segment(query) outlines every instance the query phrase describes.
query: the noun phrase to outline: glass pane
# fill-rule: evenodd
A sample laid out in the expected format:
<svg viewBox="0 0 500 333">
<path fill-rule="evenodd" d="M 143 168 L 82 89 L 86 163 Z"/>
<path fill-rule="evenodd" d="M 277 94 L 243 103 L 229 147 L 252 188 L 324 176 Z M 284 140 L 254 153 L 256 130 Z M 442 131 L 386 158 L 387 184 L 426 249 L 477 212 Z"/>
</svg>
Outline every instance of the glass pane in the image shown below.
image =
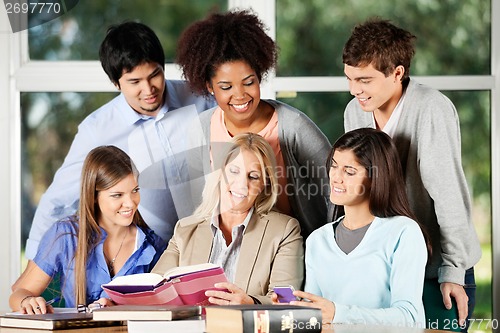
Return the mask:
<svg viewBox="0 0 500 333">
<path fill-rule="evenodd" d="M 50 184 L 57 169 L 61 166 L 76 133 L 78 124 L 89 114 L 116 96 L 118 93 L 21 93 L 21 164 L 22 168 L 21 175 L 22 198 L 21 203 L 21 212 L 22 240 L 23 248 L 28 235 L 35 210 L 41 196 Z"/>
<path fill-rule="evenodd" d="M 277 76 L 343 76 L 342 53 L 343 46 L 355 24 L 359 23 L 372 16 L 379 16 L 392 21 L 397 25 L 410 31 L 417 36 L 416 51 L 411 70 L 413 75 L 490 75 L 491 4 L 489 0 L 439 1 L 418 0 L 412 1 L 338 1 L 326 0 L 310 1 L 276 0 L 276 40 L 281 49 Z M 446 25 L 442 19 L 446 17 Z"/>
<path fill-rule="evenodd" d="M 345 107 L 352 97 L 348 92 L 342 93 L 337 93 L 305 92 L 286 96 L 278 94 L 277 98 L 285 103 L 293 106 L 308 115 L 320 128 L 330 141 L 332 143 L 340 136 L 344 133 L 343 112 Z"/>
<path fill-rule="evenodd" d="M 479 91 L 457 92 L 444 92 L 447 96 L 453 101 L 459 113 L 461 129 L 463 167 L 465 172 L 473 202 L 472 218 L 481 243 L 482 251 L 482 258 L 474 268 L 477 287 L 476 304 L 474 312 L 474 317 L 479 319 L 484 318 L 492 318 L 492 290 L 491 281 L 492 277 L 491 244 L 491 227 L 492 223 L 491 208 L 491 118 L 490 110 L 491 102 L 490 92 Z M 491 325 L 487 328 L 485 323 L 481 324 L 477 321 L 470 327 L 469 332 L 491 332 Z"/>
<path fill-rule="evenodd" d="M 99 46 L 104 37 L 109 25 L 119 23 L 125 20 L 135 20 L 147 24 L 155 31 L 163 45 L 167 62 L 173 62 L 177 39 L 184 28 L 195 20 L 203 18 L 211 11 L 227 10 L 227 0 L 182 0 L 142 1 L 139 6 L 138 1 L 124 0 L 115 1 L 79 1 L 75 7 L 59 18 L 32 28 L 28 30 L 30 58 L 36 60 L 97 60 Z"/>
<path fill-rule="evenodd" d="M 463 168 L 465 172 L 473 202 L 473 220 L 480 239 L 483 252 L 482 258 L 475 267 L 477 290 L 476 307 L 474 313 L 474 318 L 492 318 L 491 262 L 491 143 L 490 139 L 491 123 L 490 110 L 491 100 L 489 92 L 481 91 L 443 91 L 453 102 L 457 108 L 459 115 L 461 128 Z M 278 96 L 279 99 L 301 110 L 316 122 L 332 143 L 343 133 L 343 114 L 346 104 L 353 97 L 348 93 L 299 93 L 293 96 Z M 477 327 L 477 321 L 469 331 L 480 329 L 484 331 L 485 327 Z M 491 332 L 491 328 L 485 331 Z"/>
</svg>

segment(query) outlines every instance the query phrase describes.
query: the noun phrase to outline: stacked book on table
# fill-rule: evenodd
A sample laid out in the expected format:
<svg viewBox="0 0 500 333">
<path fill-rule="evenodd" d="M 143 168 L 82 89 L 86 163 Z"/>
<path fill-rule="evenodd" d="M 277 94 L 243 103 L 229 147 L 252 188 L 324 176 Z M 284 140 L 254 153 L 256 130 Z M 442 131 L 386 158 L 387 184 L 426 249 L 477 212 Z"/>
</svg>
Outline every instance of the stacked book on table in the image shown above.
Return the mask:
<svg viewBox="0 0 500 333">
<path fill-rule="evenodd" d="M 205 332 L 205 320 L 202 316 L 202 306 L 172 305 L 118 305 L 94 310 L 93 313 L 93 320 L 98 321 L 127 321 L 128 329 L 128 333 L 151 332 L 171 332 L 194 333 L 200 333 Z"/>
<path fill-rule="evenodd" d="M 117 305 L 82 313 L 74 309 L 69 311 L 62 309 L 53 314 L 27 315 L 11 313 L 0 316 L 0 326 L 12 327 L 44 329 L 64 329 L 128 324 L 128 333 L 156 332 L 209 333 L 247 333 L 293 332 L 297 333 L 308 332 L 321 332 L 321 311 L 315 308 L 294 306 L 288 304 L 270 305 L 211 306 L 205 294 L 206 290 L 215 290 L 214 283 L 228 281 L 221 267 L 209 263 L 175 268 L 162 275 L 151 273 L 144 273 L 118 277 L 102 287 Z"/>
<path fill-rule="evenodd" d="M 216 306 L 156 305 L 120 305 L 96 309 L 91 313 L 64 312 L 60 313 L 37 315 L 7 314 L 0 316 L 1 326 L 10 327 L 54 330 L 59 329 L 68 329 L 118 325 L 128 325 L 128 333 L 176 332 L 189 333 L 250 333 L 259 332 L 263 333 L 286 332 L 302 333 L 307 332 L 321 332 L 321 313 L 320 309 L 283 304 L 278 305 L 250 305 Z"/>
<path fill-rule="evenodd" d="M 320 309 L 286 304 L 272 305 L 239 305 L 215 306 L 205 307 L 206 313 L 206 333 L 252 333 L 256 332 L 265 333 L 290 332 L 299 333 L 312 333 L 321 332 L 322 328 L 322 315 Z"/>
<path fill-rule="evenodd" d="M 165 331 L 188 333 L 202 332 L 217 333 L 229 332 L 234 333 L 259 332 L 263 333 L 274 332 L 321 332 L 321 313 L 319 309 L 280 304 L 275 305 L 211 306 L 205 294 L 206 290 L 215 290 L 214 283 L 227 281 L 226 277 L 222 268 L 210 263 L 174 268 L 161 275 L 152 273 L 145 273 L 119 277 L 107 284 L 102 286 L 115 303 L 120 305 L 94 311 L 94 320 L 127 320 L 129 333 Z"/>
<path fill-rule="evenodd" d="M 14 312 L 2 314 L 0 317 L 0 326 L 5 327 L 52 330 L 101 327 L 106 326 L 116 326 L 125 324 L 121 321 L 110 321 L 106 320 L 102 321 L 94 321 L 92 313 L 86 312 L 80 312 L 75 308 L 54 308 L 54 313 L 30 315 Z"/>
<path fill-rule="evenodd" d="M 122 320 L 127 321 L 129 333 L 157 332 L 208 333 L 250 333 L 259 332 L 263 333 L 286 332 L 302 333 L 307 332 L 321 332 L 321 322 L 322 318 L 320 309 L 283 304 L 278 305 L 250 305 L 216 306 L 179 306 L 165 305 L 161 306 L 127 305 L 121 305 L 94 310 L 94 320 L 103 320 L 107 321 Z M 207 313 L 202 316 L 202 312 Z"/>
</svg>

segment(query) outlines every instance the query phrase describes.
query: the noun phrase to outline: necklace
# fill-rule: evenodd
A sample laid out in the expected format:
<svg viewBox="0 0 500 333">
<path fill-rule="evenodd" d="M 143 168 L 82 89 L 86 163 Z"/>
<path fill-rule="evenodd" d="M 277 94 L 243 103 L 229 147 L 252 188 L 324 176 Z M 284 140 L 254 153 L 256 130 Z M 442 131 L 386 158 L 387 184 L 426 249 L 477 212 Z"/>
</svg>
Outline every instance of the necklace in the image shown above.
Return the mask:
<svg viewBox="0 0 500 333">
<path fill-rule="evenodd" d="M 114 257 L 108 262 L 108 268 L 111 276 L 113 276 L 115 275 L 114 266 L 115 261 L 121 250 L 125 239 L 129 232 L 130 228 L 129 227 L 125 233 L 118 250 Z M 105 256 L 106 258 L 106 255 Z"/>
</svg>

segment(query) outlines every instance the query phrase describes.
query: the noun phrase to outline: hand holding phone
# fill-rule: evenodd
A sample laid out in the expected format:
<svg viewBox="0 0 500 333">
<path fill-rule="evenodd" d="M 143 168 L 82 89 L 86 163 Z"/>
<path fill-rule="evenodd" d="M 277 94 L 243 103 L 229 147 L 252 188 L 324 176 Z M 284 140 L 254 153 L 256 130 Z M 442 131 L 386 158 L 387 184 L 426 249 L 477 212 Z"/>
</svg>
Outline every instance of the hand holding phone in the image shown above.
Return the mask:
<svg viewBox="0 0 500 333">
<path fill-rule="evenodd" d="M 288 286 L 275 286 L 273 289 L 276 294 L 278 298 L 278 302 L 281 303 L 290 303 L 291 301 L 295 301 L 299 300 L 299 298 L 293 295 L 294 288 L 290 285 L 286 285 Z"/>
</svg>

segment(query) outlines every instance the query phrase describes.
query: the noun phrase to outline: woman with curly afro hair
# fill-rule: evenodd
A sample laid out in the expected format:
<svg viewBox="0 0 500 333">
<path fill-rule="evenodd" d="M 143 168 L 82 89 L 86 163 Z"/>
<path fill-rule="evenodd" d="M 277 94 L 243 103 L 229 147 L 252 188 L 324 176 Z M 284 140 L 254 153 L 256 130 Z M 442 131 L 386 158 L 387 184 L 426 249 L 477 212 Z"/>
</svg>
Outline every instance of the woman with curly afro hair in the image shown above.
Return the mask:
<svg viewBox="0 0 500 333">
<path fill-rule="evenodd" d="M 264 137 L 272 147 L 276 157 L 279 182 L 279 194 L 276 209 L 299 220 L 304 238 L 314 230 L 331 220 L 328 207 L 328 179 L 325 165 L 331 146 L 327 138 L 312 120 L 299 110 L 277 100 L 261 99 L 260 83 L 276 65 L 278 53 L 277 45 L 266 33 L 266 26 L 250 9 L 211 14 L 205 19 L 195 22 L 183 32 L 178 42 L 176 62 L 181 67 L 184 77 L 196 93 L 207 97 L 214 95 L 218 106 L 200 114 L 200 119 L 203 130 L 204 140 L 211 143 L 203 153 L 202 161 L 204 174 L 210 173 L 217 165 L 218 143 L 228 143 L 233 136 L 247 132 L 257 133 Z"/>
</svg>

